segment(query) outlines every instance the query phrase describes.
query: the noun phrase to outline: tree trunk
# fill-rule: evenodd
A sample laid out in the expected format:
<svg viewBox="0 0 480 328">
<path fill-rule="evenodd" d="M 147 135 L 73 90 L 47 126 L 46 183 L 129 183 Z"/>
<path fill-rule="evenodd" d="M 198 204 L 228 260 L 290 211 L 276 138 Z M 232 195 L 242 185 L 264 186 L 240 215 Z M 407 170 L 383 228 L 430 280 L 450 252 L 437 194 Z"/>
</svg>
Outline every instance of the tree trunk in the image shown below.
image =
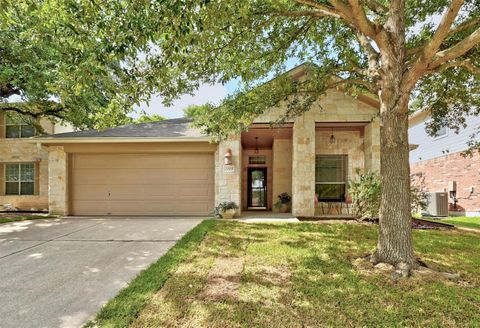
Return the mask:
<svg viewBox="0 0 480 328">
<path fill-rule="evenodd" d="M 410 188 L 409 148 L 408 139 L 408 118 L 407 101 L 398 97 L 392 97 L 385 102 L 385 97 L 381 104 L 381 128 L 380 133 L 381 139 L 380 143 L 381 159 L 381 198 L 378 245 L 374 257 L 375 261 L 388 263 L 397 266 L 401 263 L 410 267 L 415 266 L 416 262 L 413 249 L 411 225 Z"/>
</svg>

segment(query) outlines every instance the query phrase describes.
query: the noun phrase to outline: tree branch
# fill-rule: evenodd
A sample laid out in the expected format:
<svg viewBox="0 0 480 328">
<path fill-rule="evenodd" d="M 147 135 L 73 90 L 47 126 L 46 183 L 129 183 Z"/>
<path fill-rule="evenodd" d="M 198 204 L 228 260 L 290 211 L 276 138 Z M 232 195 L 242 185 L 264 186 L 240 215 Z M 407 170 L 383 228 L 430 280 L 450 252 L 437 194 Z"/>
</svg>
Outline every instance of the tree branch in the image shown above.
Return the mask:
<svg viewBox="0 0 480 328">
<path fill-rule="evenodd" d="M 297 2 L 298 3 L 309 6 L 314 8 L 319 12 L 323 13 L 325 16 L 329 16 L 337 18 L 341 18 L 341 16 L 339 12 L 334 8 L 321 4 L 315 1 L 309 0 L 296 0 Z"/>
<path fill-rule="evenodd" d="M 383 5 L 377 1 L 375 0 L 363 0 L 362 2 L 371 10 L 375 13 L 378 14 L 385 14 L 388 12 L 388 8 Z"/>
<path fill-rule="evenodd" d="M 469 21 L 463 23 L 450 30 L 449 34 L 448 35 L 450 36 L 463 31 L 470 28 L 480 24 L 480 16 Z"/>
<path fill-rule="evenodd" d="M 471 61 L 470 59 L 465 59 L 467 60 L 454 61 L 448 62 L 439 66 L 437 70 L 442 71 L 452 67 L 463 67 L 469 71 L 473 74 L 478 75 L 480 75 L 480 67 L 475 66 Z"/>
<path fill-rule="evenodd" d="M 62 119 L 64 118 L 63 112 L 65 111 L 65 107 L 58 103 L 51 101 L 44 101 L 42 102 L 20 102 L 4 103 L 0 103 L 0 110 L 7 111 L 12 111 L 22 115 L 30 117 L 36 119 L 49 116 L 56 117 Z"/>
<path fill-rule="evenodd" d="M 438 50 L 440 46 L 447 36 L 454 21 L 458 14 L 458 13 L 464 2 L 464 0 L 452 0 L 452 1 L 449 7 L 442 17 L 441 21 L 438 27 L 430 41 L 424 48 L 421 58 L 418 64 L 420 65 L 424 65 L 428 63 Z"/>
<path fill-rule="evenodd" d="M 433 70 L 443 64 L 460 56 L 461 56 L 480 43 L 480 28 L 474 31 L 474 32 L 464 39 L 453 46 L 442 51 L 441 51 L 434 55 L 433 59 L 427 67 L 429 71 Z"/>
<path fill-rule="evenodd" d="M 310 11 L 306 10 L 302 11 L 298 10 L 300 11 L 283 11 L 273 12 L 273 16 L 293 17 L 309 17 L 307 16 L 314 17 L 322 17 L 331 16 L 319 11 Z"/>
</svg>

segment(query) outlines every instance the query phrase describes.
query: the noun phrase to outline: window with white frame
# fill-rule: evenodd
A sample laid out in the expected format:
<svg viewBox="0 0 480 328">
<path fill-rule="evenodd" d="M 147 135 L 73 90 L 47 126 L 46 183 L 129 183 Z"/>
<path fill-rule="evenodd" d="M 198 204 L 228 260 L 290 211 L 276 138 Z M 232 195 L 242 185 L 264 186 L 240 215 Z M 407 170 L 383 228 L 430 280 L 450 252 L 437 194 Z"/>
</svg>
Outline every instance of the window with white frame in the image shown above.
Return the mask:
<svg viewBox="0 0 480 328">
<path fill-rule="evenodd" d="M 20 120 L 16 120 L 6 116 L 5 130 L 6 132 L 6 138 L 26 138 L 31 137 L 36 135 L 36 131 L 35 127 L 30 124 Z"/>
<path fill-rule="evenodd" d="M 319 201 L 328 202 L 341 201 L 341 202 L 345 201 L 346 196 L 347 176 L 347 155 L 316 155 L 315 176 L 315 192 Z"/>
<path fill-rule="evenodd" d="M 5 165 L 5 195 L 33 195 L 35 192 L 35 163 L 9 163 Z"/>
<path fill-rule="evenodd" d="M 443 126 L 444 127 L 440 127 L 435 134 L 435 138 L 437 138 L 442 137 L 447 135 L 447 127 Z"/>
</svg>

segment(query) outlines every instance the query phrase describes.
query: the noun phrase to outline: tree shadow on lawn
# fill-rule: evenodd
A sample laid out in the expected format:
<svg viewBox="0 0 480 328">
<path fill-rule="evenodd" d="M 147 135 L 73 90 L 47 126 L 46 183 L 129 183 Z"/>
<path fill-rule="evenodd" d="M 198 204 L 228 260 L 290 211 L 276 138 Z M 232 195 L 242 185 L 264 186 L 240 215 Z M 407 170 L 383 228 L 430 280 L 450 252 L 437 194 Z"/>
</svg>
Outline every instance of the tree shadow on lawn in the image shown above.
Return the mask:
<svg viewBox="0 0 480 328">
<path fill-rule="evenodd" d="M 386 326 L 473 326 L 480 321 L 480 287 L 477 279 L 472 279 L 472 285 L 465 286 L 415 277 L 399 281 L 392 281 L 389 276 L 378 274 L 366 274 L 353 266 L 351 259 L 375 247 L 376 233 L 374 227 L 347 225 L 284 224 L 242 224 L 228 222 L 217 227 L 204 240 L 194 255 L 182 265 L 155 296 L 136 321 L 133 327 L 243 327 L 247 326 L 264 327 Z M 423 231 L 414 233 L 417 247 L 423 258 L 440 259 L 444 245 L 454 245 L 458 253 L 446 251 L 449 262 L 443 265 L 461 267 L 469 278 L 476 274 L 474 266 L 479 260 L 461 262 L 463 258 L 473 258 L 478 247 L 478 240 L 468 235 L 442 232 Z M 209 300 L 199 296 L 208 282 L 209 273 L 216 260 L 221 257 L 243 257 L 244 267 L 240 277 L 236 296 L 232 298 Z M 476 240 L 477 244 L 471 249 L 463 244 Z"/>
</svg>

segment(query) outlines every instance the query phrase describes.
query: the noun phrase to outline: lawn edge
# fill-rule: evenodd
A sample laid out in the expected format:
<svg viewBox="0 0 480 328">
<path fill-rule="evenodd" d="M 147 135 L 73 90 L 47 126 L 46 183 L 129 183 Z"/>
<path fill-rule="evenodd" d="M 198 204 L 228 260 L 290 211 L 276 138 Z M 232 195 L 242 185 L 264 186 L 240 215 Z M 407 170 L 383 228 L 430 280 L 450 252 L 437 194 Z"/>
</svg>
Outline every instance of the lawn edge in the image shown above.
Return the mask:
<svg viewBox="0 0 480 328">
<path fill-rule="evenodd" d="M 44 215 L 46 216 L 38 215 L 31 215 L 23 216 L 19 215 L 18 217 L 8 218 L 4 218 L 0 217 L 0 224 L 3 224 L 16 222 L 33 220 L 44 219 L 49 219 L 58 218 L 58 216 L 52 215 Z"/>
<path fill-rule="evenodd" d="M 142 271 L 123 289 L 112 299 L 107 302 L 97 313 L 94 318 L 85 324 L 83 328 L 102 327 L 128 327 L 138 315 L 155 293 L 162 288 L 165 283 L 175 271 L 180 264 L 189 257 L 204 238 L 207 233 L 213 229 L 217 222 L 215 219 L 206 219 L 199 224 L 187 233 L 178 241 L 162 256 L 158 260 Z"/>
</svg>

